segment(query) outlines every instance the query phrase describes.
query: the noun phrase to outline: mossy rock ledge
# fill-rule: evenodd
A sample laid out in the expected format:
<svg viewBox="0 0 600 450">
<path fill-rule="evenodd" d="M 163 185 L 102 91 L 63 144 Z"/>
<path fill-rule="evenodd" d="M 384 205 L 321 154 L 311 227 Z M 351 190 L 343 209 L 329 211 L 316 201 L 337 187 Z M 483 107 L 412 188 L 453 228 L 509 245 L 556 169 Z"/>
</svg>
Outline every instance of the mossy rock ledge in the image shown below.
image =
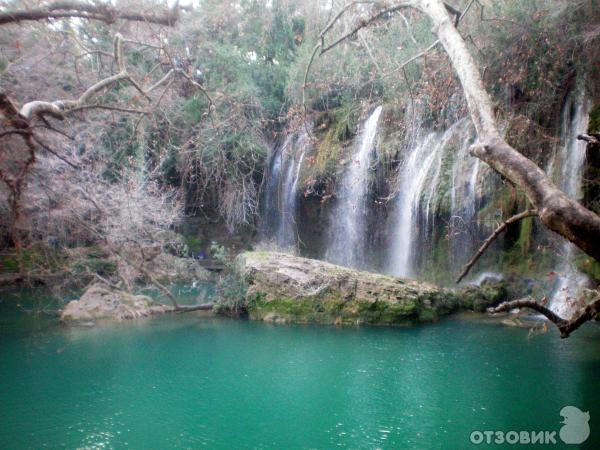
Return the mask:
<svg viewBox="0 0 600 450">
<path fill-rule="evenodd" d="M 304 258 L 277 252 L 246 252 L 240 256 L 248 284 L 246 303 L 250 319 L 281 323 L 294 323 L 399 325 L 410 325 L 434 321 L 443 316 L 459 310 L 476 310 L 481 311 L 506 299 L 506 290 L 500 286 L 471 287 L 458 290 L 444 289 L 427 283 L 350 269 L 318 260 Z"/>
</svg>

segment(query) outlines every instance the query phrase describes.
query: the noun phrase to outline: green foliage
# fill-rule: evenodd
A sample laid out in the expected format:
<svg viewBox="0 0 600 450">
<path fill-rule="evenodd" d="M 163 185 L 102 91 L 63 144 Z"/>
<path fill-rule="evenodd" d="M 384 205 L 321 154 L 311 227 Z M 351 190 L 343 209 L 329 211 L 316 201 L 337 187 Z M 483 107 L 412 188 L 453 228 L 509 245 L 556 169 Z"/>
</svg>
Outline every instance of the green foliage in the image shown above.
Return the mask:
<svg viewBox="0 0 600 450">
<path fill-rule="evenodd" d="M 132 138 L 134 123 L 126 117 L 109 125 L 107 132 L 102 135 L 100 152 L 106 158 L 107 162 L 104 172 L 106 179 L 113 182 L 120 180 L 127 169 L 133 169 L 137 170 L 139 167 L 140 157 L 142 157 L 142 149 L 140 141 Z"/>
<path fill-rule="evenodd" d="M 6 254 L 0 255 L 0 271 L 18 272 L 20 268 L 20 262 L 26 274 L 36 271 L 54 273 L 60 270 L 66 261 L 66 257 L 65 253 L 58 249 L 49 246 L 42 243 L 39 243 L 31 247 L 26 248 Z"/>
<path fill-rule="evenodd" d="M 313 156 L 308 161 L 307 168 L 303 174 L 303 178 L 313 179 L 318 178 L 331 177 L 335 178 L 342 167 L 340 166 L 340 162 L 344 160 L 346 155 L 353 144 L 352 140 L 355 136 L 355 131 L 358 125 L 360 114 L 360 106 L 351 101 L 336 108 L 321 114 L 316 124 L 318 140 L 316 144 L 316 150 Z"/>
<path fill-rule="evenodd" d="M 519 237 L 515 245 L 518 247 L 523 257 L 527 257 L 530 251 L 531 244 L 533 236 L 532 237 L 533 225 L 534 218 L 530 217 L 522 220 L 520 224 L 520 230 Z"/>
<path fill-rule="evenodd" d="M 214 241 L 213 241 L 210 248 L 211 254 L 214 259 L 218 262 L 222 264 L 227 264 L 229 263 L 226 250 L 224 246 Z"/>
<path fill-rule="evenodd" d="M 183 103 L 184 121 L 188 124 L 192 124 L 199 123 L 207 111 L 208 104 L 205 97 L 195 96 L 188 100 Z"/>
<path fill-rule="evenodd" d="M 211 246 L 211 252 L 216 260 L 225 262 L 225 269 L 219 277 L 216 287 L 217 299 L 215 306 L 215 311 L 224 314 L 232 314 L 237 315 L 246 312 L 246 301 L 249 284 L 248 283 L 248 276 L 245 271 L 245 264 L 240 256 L 232 262 L 227 259 L 224 247 L 213 242 Z"/>
<path fill-rule="evenodd" d="M 117 272 L 117 264 L 112 260 L 106 252 L 98 248 L 92 247 L 69 257 L 69 264 L 70 270 L 73 275 L 85 276 L 89 276 L 90 273 L 96 273 L 102 276 L 109 277 Z"/>
<path fill-rule="evenodd" d="M 199 238 L 192 236 L 186 236 L 185 239 L 186 245 L 190 254 L 192 255 L 196 255 L 200 253 L 205 247 L 205 241 Z"/>
<path fill-rule="evenodd" d="M 593 133 L 599 133 L 600 131 L 600 106 L 597 106 L 591 110 L 589 120 L 588 132 Z"/>
</svg>

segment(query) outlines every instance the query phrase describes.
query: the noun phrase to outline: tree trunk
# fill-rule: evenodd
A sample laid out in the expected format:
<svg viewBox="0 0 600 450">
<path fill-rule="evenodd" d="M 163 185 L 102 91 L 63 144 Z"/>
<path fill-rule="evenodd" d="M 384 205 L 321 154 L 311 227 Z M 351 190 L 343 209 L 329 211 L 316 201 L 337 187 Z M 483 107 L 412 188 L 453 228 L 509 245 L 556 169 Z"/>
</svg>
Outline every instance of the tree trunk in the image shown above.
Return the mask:
<svg viewBox="0 0 600 450">
<path fill-rule="evenodd" d="M 540 219 L 546 227 L 568 239 L 589 255 L 600 262 L 600 247 L 598 240 L 600 233 L 600 217 L 577 202 L 555 186 L 545 173 L 531 160 L 509 145 L 500 134 L 493 111 L 491 99 L 485 90 L 477 66 L 462 37 L 456 28 L 442 0 L 416 0 L 416 6 L 430 18 L 434 25 L 433 30 L 446 50 L 461 83 L 478 137 L 478 141 L 471 149 L 471 154 L 484 161 L 523 191 L 534 207 L 538 210 Z"/>
</svg>

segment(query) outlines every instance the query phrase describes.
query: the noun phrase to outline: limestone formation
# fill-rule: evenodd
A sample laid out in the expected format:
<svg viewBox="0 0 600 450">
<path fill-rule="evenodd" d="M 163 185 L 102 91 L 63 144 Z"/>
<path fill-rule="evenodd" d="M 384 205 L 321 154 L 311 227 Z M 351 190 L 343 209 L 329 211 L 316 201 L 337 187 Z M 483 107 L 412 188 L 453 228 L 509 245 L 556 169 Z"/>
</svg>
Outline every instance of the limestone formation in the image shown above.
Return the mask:
<svg viewBox="0 0 600 450">
<path fill-rule="evenodd" d="M 247 252 L 240 256 L 243 260 L 248 287 L 246 302 L 250 318 L 280 323 L 285 322 L 339 324 L 388 324 L 405 325 L 433 321 L 456 310 L 482 310 L 505 299 L 505 290 L 499 287 L 486 286 L 481 288 L 472 287 L 466 290 L 458 291 L 441 288 L 427 283 L 350 269 L 325 262 L 276 252 Z"/>
</svg>

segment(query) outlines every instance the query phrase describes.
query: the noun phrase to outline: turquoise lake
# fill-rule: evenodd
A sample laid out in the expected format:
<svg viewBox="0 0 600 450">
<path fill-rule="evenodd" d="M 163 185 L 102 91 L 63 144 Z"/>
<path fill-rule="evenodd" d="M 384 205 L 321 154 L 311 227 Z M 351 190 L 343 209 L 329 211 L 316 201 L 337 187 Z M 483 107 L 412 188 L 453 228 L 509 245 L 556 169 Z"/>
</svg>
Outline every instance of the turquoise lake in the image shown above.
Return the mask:
<svg viewBox="0 0 600 450">
<path fill-rule="evenodd" d="M 0 305 L 0 400 L 0 448 L 121 448 L 156 449 L 208 447 L 228 449 L 247 448 L 463 448 L 472 446 L 469 438 L 472 430 L 539 430 L 558 431 L 562 406 L 572 405 L 590 413 L 591 434 L 583 448 L 600 448 L 600 327 L 590 323 L 566 340 L 559 339 L 555 330 L 528 339 L 528 331 L 458 317 L 414 328 L 286 326 L 186 315 L 89 328 L 64 328 L 49 316 L 24 314 L 15 310 L 15 297 L 5 297 Z"/>
</svg>

